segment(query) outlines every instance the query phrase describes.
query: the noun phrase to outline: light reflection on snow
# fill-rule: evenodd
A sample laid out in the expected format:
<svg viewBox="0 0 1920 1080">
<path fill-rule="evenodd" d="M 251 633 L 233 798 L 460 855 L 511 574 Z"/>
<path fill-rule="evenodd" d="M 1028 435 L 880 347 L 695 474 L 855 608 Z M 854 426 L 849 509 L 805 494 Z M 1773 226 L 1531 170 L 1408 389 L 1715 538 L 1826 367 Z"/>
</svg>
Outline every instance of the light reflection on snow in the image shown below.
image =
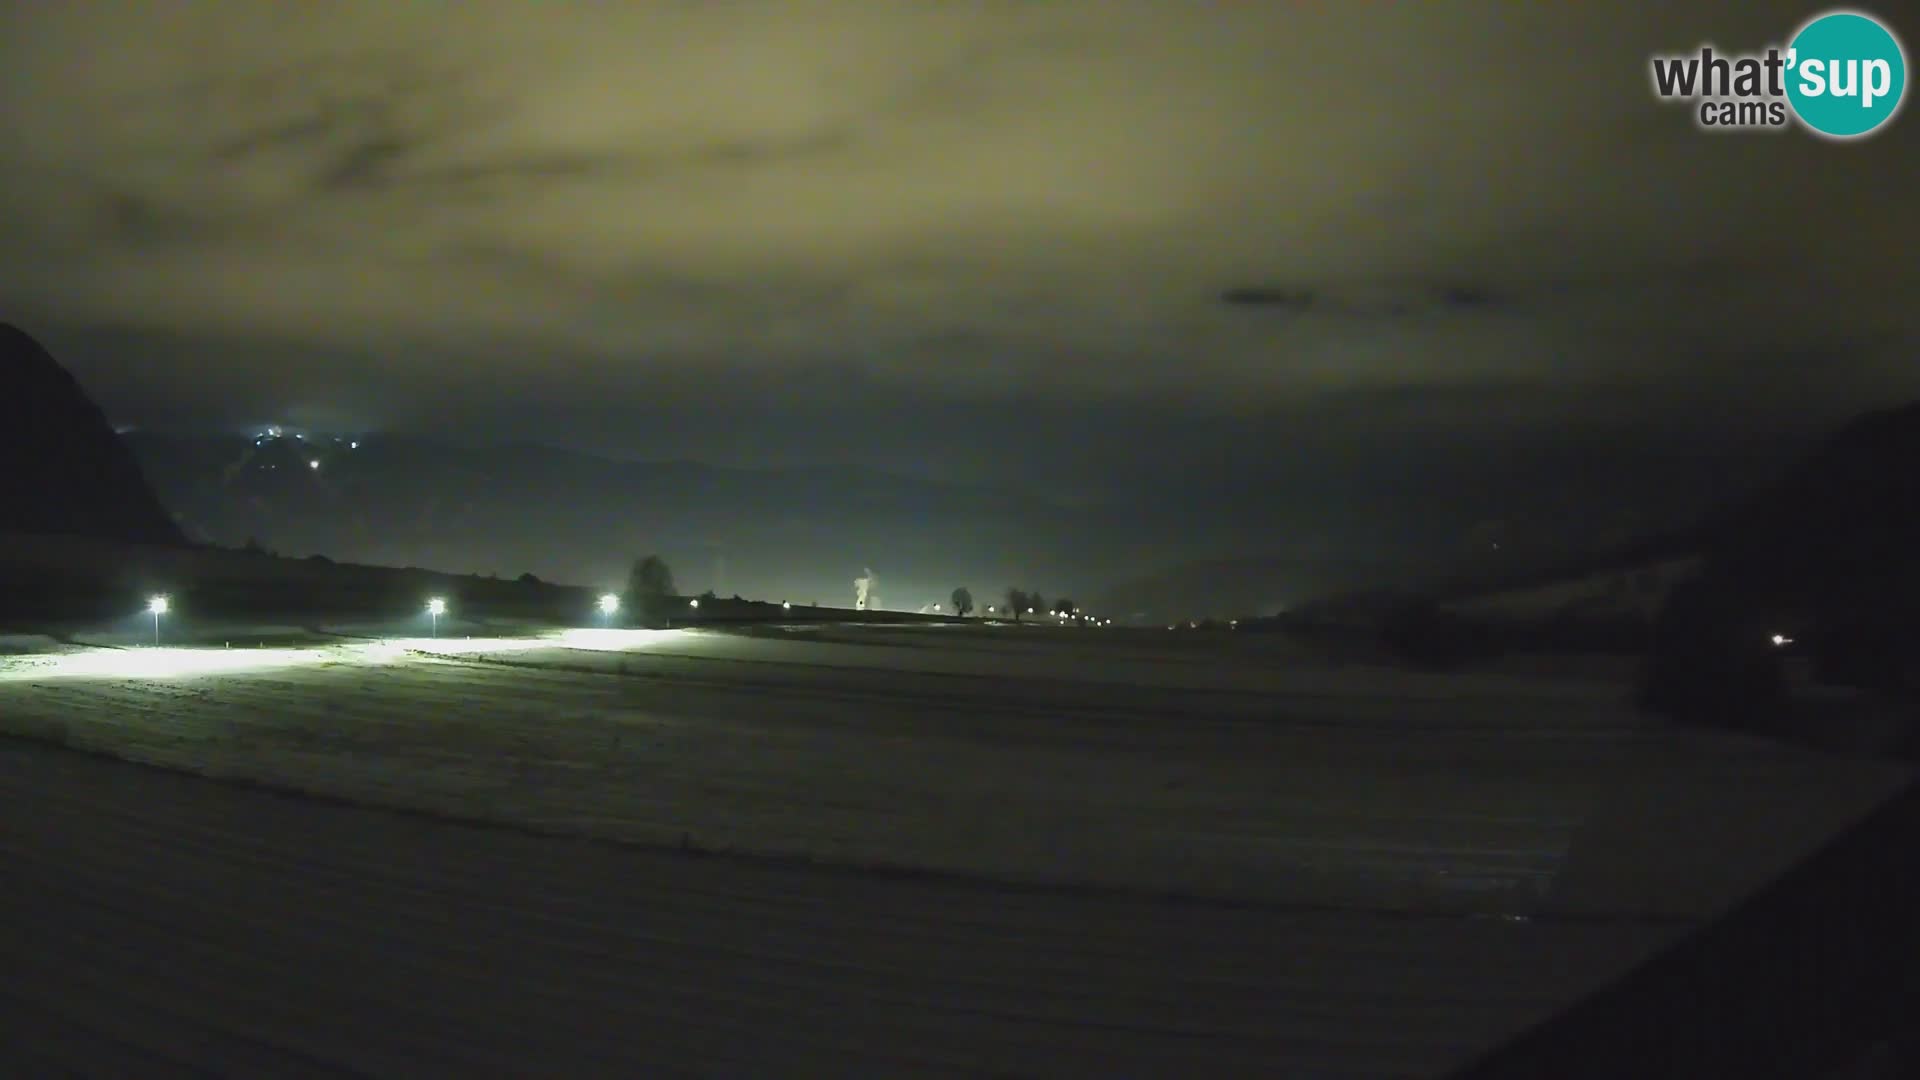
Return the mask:
<svg viewBox="0 0 1920 1080">
<path fill-rule="evenodd" d="M 151 647 L 132 649 L 95 649 L 50 655 L 15 656 L 0 660 L 0 679 L 15 681 L 51 678 L 159 678 L 269 670 L 315 664 L 337 656 L 336 650 L 328 648 L 285 649 L 253 649 Z"/>
<path fill-rule="evenodd" d="M 440 657 L 481 656 L 560 648 L 611 651 L 643 648 L 686 635 L 681 630 L 573 629 L 526 637 L 451 638 L 403 637 L 300 648 L 195 648 L 175 647 L 91 648 L 67 652 L 0 657 L 0 681 L 32 681 L 67 678 L 114 679 L 153 679 L 280 670 L 332 662 L 389 664 Z"/>
<path fill-rule="evenodd" d="M 560 632 L 553 637 L 553 642 L 571 648 L 601 651 L 621 651 L 687 638 L 687 631 L 666 629 L 573 629 Z"/>
</svg>

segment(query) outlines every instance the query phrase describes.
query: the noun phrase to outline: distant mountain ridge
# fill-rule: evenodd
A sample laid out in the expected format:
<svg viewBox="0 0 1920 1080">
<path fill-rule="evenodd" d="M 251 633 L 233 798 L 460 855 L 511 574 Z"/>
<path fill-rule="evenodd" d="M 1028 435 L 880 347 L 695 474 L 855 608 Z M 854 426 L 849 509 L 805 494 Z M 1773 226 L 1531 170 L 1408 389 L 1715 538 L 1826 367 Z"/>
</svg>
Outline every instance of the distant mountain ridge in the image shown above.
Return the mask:
<svg viewBox="0 0 1920 1080">
<path fill-rule="evenodd" d="M 148 483 L 133 455 L 102 412 L 75 380 L 36 339 L 12 324 L 0 323 L 0 532 L 69 535 L 137 543 L 179 545 L 186 539 Z"/>
<path fill-rule="evenodd" d="M 272 437 L 142 431 L 126 436 L 136 455 L 196 538 L 236 547 L 252 537 L 268 549 L 388 565 L 416 565 L 591 583 L 618 584 L 637 555 L 662 552 L 684 588 L 783 599 L 841 602 L 865 565 L 877 570 L 888 606 L 919 607 L 965 583 L 984 596 L 1013 581 L 1053 581 L 1082 568 L 1075 557 L 1092 522 L 1035 493 L 930 481 L 854 467 L 747 470 L 685 461 L 629 461 L 529 443 L 466 446 L 402 435 Z"/>
</svg>

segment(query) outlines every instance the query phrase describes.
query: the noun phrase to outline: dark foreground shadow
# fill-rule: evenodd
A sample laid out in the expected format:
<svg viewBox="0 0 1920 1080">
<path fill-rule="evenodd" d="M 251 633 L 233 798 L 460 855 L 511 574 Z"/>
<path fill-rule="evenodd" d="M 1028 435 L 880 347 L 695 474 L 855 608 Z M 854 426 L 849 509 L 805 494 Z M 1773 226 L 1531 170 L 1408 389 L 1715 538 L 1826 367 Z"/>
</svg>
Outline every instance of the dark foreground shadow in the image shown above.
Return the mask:
<svg viewBox="0 0 1920 1080">
<path fill-rule="evenodd" d="M 1457 1072 L 1454 1080 L 1615 1078 L 1832 1077 L 1916 1075 L 1913 1039 L 1920 1011 L 1920 784 L 1914 784 L 1767 888 L 1614 984 Z M 1869 1071 L 1849 1071 L 1870 1057 L 1876 1062 Z"/>
</svg>

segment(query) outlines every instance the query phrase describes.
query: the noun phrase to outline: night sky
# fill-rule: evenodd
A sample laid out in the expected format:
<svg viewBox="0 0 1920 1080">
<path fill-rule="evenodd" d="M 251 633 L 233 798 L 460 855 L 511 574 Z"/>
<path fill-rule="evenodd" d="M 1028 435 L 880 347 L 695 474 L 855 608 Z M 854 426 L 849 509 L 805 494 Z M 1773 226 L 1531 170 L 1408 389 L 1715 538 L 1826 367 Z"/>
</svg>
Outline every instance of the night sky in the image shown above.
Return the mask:
<svg viewBox="0 0 1920 1080">
<path fill-rule="evenodd" d="M 1316 478 L 1319 492 L 1369 485 L 1391 461 L 1578 456 L 1631 442 L 1651 484 L 1699 456 L 1808 432 L 1859 409 L 1920 397 L 1920 137 L 1910 114 L 1870 140 L 1837 145 L 1798 131 L 1708 135 L 1650 94 L 1649 53 L 1778 43 L 1814 11 L 1798 4 L 992 3 L 715 3 L 7 4 L 0 29 L 0 311 L 44 340 L 123 424 L 234 426 L 271 420 L 536 440 L 630 455 L 760 465 L 848 462 L 931 476 L 1026 482 L 1069 496 L 1219 476 Z"/>
</svg>

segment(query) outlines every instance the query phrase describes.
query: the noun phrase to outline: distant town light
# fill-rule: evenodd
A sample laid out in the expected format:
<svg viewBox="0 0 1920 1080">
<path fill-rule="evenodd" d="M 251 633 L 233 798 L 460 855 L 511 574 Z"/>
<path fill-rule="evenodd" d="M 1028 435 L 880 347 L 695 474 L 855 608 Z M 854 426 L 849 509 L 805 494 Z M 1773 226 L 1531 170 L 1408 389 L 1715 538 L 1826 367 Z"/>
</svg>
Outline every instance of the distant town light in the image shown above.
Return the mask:
<svg viewBox="0 0 1920 1080">
<path fill-rule="evenodd" d="M 1792 644 L 1794 639 L 1785 635 L 1776 633 L 1771 638 L 1773 644 L 1777 647 L 1783 647 L 1787 645 Z"/>
</svg>

